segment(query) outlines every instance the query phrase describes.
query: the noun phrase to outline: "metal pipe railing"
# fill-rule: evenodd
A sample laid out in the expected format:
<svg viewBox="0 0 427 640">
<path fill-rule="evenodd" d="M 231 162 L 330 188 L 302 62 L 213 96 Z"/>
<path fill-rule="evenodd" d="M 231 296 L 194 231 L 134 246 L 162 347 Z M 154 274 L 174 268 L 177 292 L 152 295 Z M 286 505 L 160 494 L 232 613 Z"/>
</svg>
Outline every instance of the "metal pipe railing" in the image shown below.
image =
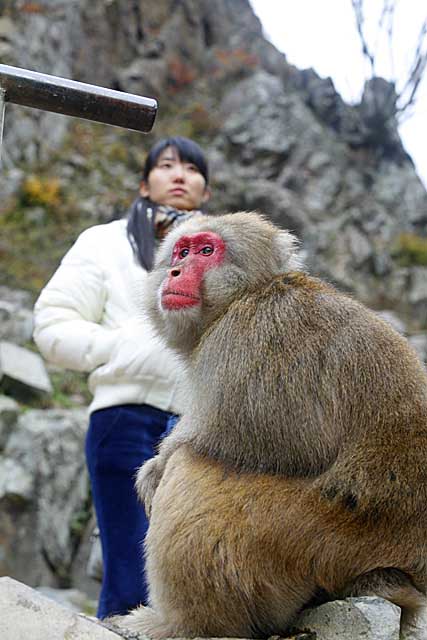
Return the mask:
<svg viewBox="0 0 427 640">
<path fill-rule="evenodd" d="M 4 91 L 3 101 L 94 121 L 148 133 L 153 126 L 157 111 L 157 102 L 153 99 L 71 80 L 6 65 L 0 64 L 0 90 Z"/>
</svg>

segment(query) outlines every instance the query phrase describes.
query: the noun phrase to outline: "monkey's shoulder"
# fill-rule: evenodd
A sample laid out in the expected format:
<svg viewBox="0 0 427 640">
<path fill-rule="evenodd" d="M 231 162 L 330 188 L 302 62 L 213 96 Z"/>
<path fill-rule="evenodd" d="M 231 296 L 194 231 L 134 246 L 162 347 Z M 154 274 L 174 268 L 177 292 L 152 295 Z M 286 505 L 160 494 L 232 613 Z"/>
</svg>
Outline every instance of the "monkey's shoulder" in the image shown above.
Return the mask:
<svg viewBox="0 0 427 640">
<path fill-rule="evenodd" d="M 333 286 L 325 281 L 301 271 L 291 271 L 280 274 L 265 282 L 260 282 L 256 288 L 248 292 L 248 297 L 256 296 L 259 299 L 273 299 L 287 297 L 291 298 L 296 294 L 308 300 L 315 299 L 319 294 L 342 298 L 343 297 L 351 299 Z"/>
<path fill-rule="evenodd" d="M 286 332 L 287 338 L 309 336 L 315 333 L 319 336 L 319 344 L 339 335 L 346 341 L 370 338 L 376 341 L 400 343 L 400 348 L 408 348 L 404 339 L 373 311 L 347 293 L 342 292 L 331 284 L 304 272 L 295 271 L 280 274 L 254 291 L 249 292 L 233 304 L 228 312 L 230 327 L 236 325 L 239 331 L 247 334 L 254 330 L 257 334 L 261 329 L 269 334 L 275 331 L 279 333 Z"/>
<path fill-rule="evenodd" d="M 294 271 L 278 275 L 268 282 L 263 284 L 256 290 L 249 293 L 238 302 L 236 306 L 240 306 L 249 314 L 256 311 L 258 315 L 270 311 L 266 318 L 271 320 L 272 314 L 296 316 L 303 318 L 309 313 L 315 323 L 321 316 L 326 319 L 334 318 L 344 320 L 355 314 L 371 314 L 369 310 L 348 295 L 341 292 L 332 285 L 318 278 L 311 276 L 304 272 Z"/>
<path fill-rule="evenodd" d="M 333 293 L 337 293 L 336 289 L 321 279 L 311 276 L 307 273 L 302 271 L 290 271 L 279 275 L 270 283 L 274 286 L 281 287 L 286 290 L 291 287 L 297 289 L 302 288 L 308 291 L 318 292 L 319 291 Z"/>
<path fill-rule="evenodd" d="M 293 310 L 299 317 L 304 317 L 306 313 L 312 313 L 314 322 L 321 317 L 330 321 L 334 318 L 338 323 L 347 322 L 356 318 L 369 323 L 373 321 L 383 323 L 373 311 L 347 293 L 341 291 L 331 284 L 321 279 L 300 271 L 282 273 L 273 279 L 261 290 L 253 293 L 258 302 L 270 302 L 272 307 L 288 311 Z"/>
<path fill-rule="evenodd" d="M 283 296 L 295 294 L 299 294 L 308 300 L 314 300 L 323 305 L 329 302 L 337 301 L 341 304 L 353 306 L 353 303 L 360 307 L 360 303 L 356 302 L 350 295 L 341 291 L 328 282 L 319 278 L 302 271 L 291 271 L 276 276 L 269 284 L 270 293 L 275 292 Z"/>
</svg>

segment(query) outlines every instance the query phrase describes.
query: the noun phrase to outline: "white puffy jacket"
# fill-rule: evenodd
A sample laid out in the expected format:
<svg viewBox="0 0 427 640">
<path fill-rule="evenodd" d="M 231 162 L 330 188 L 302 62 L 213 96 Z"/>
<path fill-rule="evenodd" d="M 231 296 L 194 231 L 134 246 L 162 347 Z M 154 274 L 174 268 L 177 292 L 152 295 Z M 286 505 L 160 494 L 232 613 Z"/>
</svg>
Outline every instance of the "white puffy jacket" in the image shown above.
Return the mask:
<svg viewBox="0 0 427 640">
<path fill-rule="evenodd" d="M 181 413 L 183 402 L 179 388 L 182 382 L 182 372 L 175 357 L 154 334 L 144 315 L 143 288 L 147 273 L 136 261 L 126 233 L 126 219 L 92 227 L 83 232 L 63 259 L 60 266 L 40 294 L 34 309 L 35 322 L 34 339 L 40 351 L 47 360 L 61 367 L 79 371 L 90 371 L 89 387 L 94 396 L 89 409 L 93 411 L 97 409 L 129 403 L 148 404 L 166 411 Z"/>
</svg>

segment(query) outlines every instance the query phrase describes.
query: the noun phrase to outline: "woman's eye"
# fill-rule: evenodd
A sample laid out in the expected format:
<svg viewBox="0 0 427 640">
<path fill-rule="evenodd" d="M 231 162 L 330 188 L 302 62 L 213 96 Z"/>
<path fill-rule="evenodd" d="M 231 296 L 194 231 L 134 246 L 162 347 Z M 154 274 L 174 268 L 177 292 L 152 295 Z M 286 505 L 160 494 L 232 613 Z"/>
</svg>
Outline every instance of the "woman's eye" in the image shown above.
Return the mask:
<svg viewBox="0 0 427 640">
<path fill-rule="evenodd" d="M 179 254 L 179 257 L 182 258 L 186 257 L 189 253 L 189 249 L 187 248 L 185 248 L 181 250 Z"/>
<path fill-rule="evenodd" d="M 205 246 L 207 247 L 203 247 L 200 252 L 201 253 L 204 255 L 211 255 L 213 252 L 213 248 L 210 246 Z"/>
</svg>

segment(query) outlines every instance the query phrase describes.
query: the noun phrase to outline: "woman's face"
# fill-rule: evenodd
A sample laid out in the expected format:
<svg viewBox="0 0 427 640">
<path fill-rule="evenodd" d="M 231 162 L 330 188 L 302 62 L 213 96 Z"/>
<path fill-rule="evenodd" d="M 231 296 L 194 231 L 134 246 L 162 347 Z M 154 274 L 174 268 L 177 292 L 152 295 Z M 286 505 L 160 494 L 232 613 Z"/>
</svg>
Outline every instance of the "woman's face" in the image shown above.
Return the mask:
<svg viewBox="0 0 427 640">
<path fill-rule="evenodd" d="M 196 166 L 189 162 L 181 161 L 175 148 L 167 147 L 159 156 L 156 164 L 150 172 L 147 181 L 141 181 L 140 193 L 143 197 L 147 197 L 157 204 L 167 205 L 182 210 L 189 210 L 198 209 L 210 198 L 210 192 L 206 185 L 204 178 Z"/>
</svg>

